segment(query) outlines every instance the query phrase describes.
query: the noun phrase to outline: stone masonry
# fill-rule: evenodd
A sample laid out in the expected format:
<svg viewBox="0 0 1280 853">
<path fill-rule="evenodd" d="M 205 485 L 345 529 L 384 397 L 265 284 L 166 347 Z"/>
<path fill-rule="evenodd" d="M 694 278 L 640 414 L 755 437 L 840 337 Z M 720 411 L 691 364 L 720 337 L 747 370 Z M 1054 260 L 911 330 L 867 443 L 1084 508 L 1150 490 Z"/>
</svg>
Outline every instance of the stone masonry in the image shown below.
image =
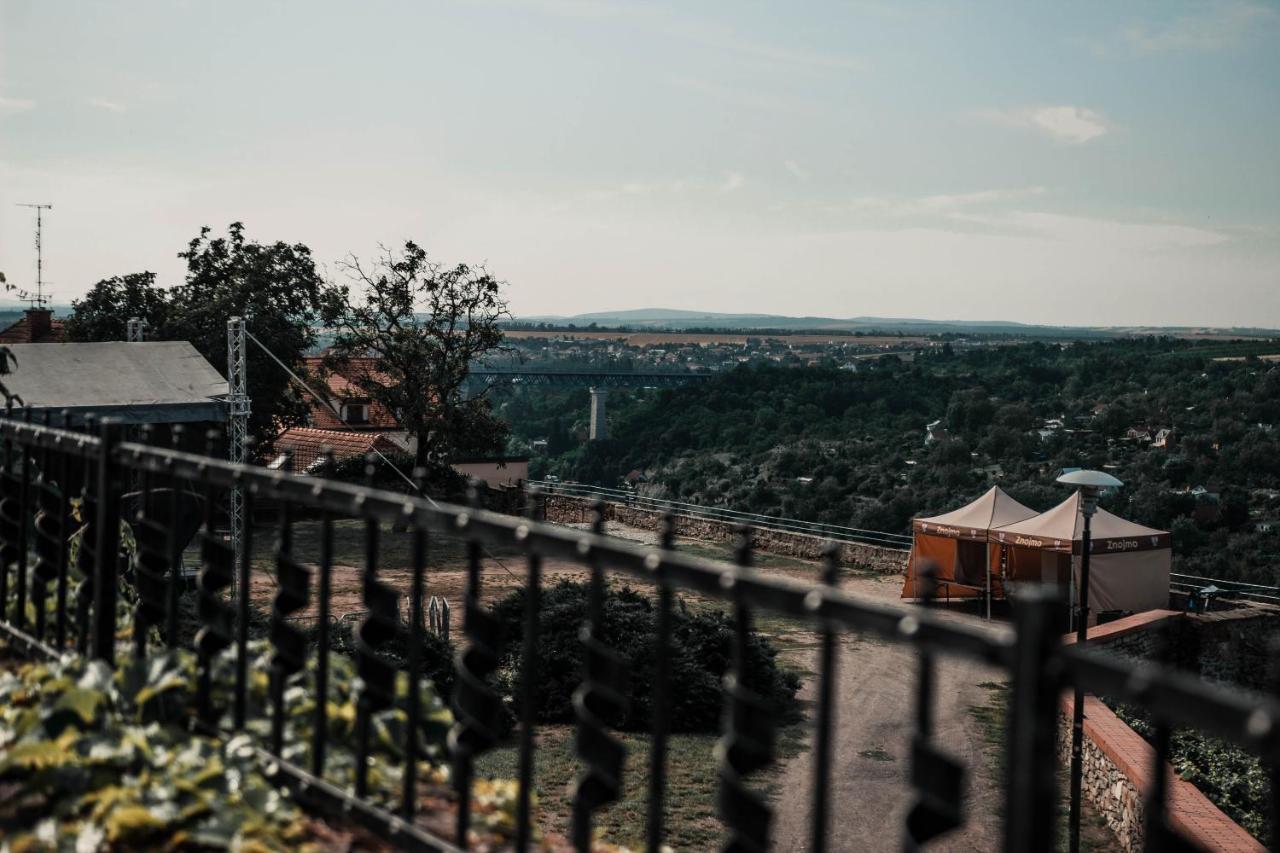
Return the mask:
<svg viewBox="0 0 1280 853">
<path fill-rule="evenodd" d="M 1143 850 L 1143 792 L 1149 785 L 1154 762 L 1154 748 L 1100 700 L 1090 695 L 1085 697 L 1082 786 L 1083 794 L 1095 805 L 1126 851 Z M 1184 657 L 1189 649 L 1204 647 L 1198 638 L 1203 631 L 1213 638 L 1228 630 L 1239 633 L 1252 623 L 1255 631 L 1274 623 L 1270 614 L 1249 613 L 1248 618 L 1202 620 L 1177 611 L 1160 610 L 1137 614 L 1089 629 L 1088 641 L 1125 656 L 1147 658 L 1155 653 L 1157 630 L 1169 630 L 1176 657 Z M 1205 851 L 1260 851 L 1265 848 L 1215 806 L 1192 784 L 1183 780 L 1169 767 L 1168 822 Z M 1064 764 L 1070 763 L 1072 696 L 1063 697 L 1058 751 Z M 1063 639 L 1067 645 L 1075 641 L 1074 634 Z"/>
<path fill-rule="evenodd" d="M 814 560 L 821 559 L 830 541 L 817 536 L 764 529 L 752 529 L 753 546 L 768 553 Z M 844 566 L 887 574 L 903 574 L 908 556 L 908 551 L 855 543 L 842 543 L 840 559 Z M 722 521 L 676 516 L 675 523 L 677 537 L 719 542 L 733 542 L 738 534 L 736 525 Z M 564 524 L 587 523 L 591 517 L 592 501 L 572 496 L 548 495 L 545 502 L 545 520 Z M 604 503 L 605 520 L 645 530 L 658 530 L 663 513 L 609 502 Z"/>
</svg>

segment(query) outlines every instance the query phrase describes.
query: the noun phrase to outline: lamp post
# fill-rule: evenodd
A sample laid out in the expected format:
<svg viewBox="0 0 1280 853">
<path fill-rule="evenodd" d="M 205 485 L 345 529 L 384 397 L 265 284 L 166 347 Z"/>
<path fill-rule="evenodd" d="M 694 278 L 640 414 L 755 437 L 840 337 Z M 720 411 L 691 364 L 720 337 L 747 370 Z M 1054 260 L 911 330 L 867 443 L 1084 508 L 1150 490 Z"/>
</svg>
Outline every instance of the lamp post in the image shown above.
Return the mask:
<svg viewBox="0 0 1280 853">
<path fill-rule="evenodd" d="M 1077 487 L 1080 495 L 1080 510 L 1083 517 L 1081 564 L 1078 591 L 1077 647 L 1087 642 L 1089 575 L 1091 544 L 1091 519 L 1097 508 L 1099 495 L 1103 489 L 1121 487 L 1123 482 L 1112 476 L 1100 471 L 1081 470 L 1062 475 L 1056 481 L 1065 485 Z M 1081 805 L 1083 720 L 1084 692 L 1078 682 L 1074 690 L 1070 779 L 1069 853 L 1078 853 Z"/>
</svg>

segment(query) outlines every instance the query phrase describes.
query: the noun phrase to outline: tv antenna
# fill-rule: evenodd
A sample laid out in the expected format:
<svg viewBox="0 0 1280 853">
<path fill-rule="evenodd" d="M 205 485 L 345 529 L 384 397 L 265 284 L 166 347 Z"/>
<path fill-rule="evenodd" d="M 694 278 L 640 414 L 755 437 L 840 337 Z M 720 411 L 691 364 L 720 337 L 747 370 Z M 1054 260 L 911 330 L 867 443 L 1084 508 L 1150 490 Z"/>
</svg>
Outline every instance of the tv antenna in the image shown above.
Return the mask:
<svg viewBox="0 0 1280 853">
<path fill-rule="evenodd" d="M 43 307 L 48 301 L 43 292 L 42 263 L 42 214 L 45 209 L 52 210 L 52 204 L 42 203 L 20 203 L 16 205 L 35 209 L 37 217 L 35 243 L 37 254 L 37 273 L 36 290 L 34 296 L 28 293 L 20 293 L 20 297 L 30 303 L 30 307 L 34 308 Z"/>
</svg>

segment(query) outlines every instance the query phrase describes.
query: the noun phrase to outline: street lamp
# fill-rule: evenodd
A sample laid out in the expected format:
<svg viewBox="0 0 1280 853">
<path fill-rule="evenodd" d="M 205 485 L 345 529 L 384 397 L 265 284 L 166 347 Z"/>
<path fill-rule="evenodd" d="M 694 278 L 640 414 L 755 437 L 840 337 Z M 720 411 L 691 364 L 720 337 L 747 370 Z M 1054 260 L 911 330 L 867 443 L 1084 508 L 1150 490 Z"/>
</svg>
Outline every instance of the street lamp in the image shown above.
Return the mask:
<svg viewBox="0 0 1280 853">
<path fill-rule="evenodd" d="M 1101 471 L 1079 470 L 1058 477 L 1057 482 L 1077 488 L 1080 495 L 1080 510 L 1083 516 L 1082 547 L 1078 601 L 1077 646 L 1081 648 L 1087 640 L 1090 552 L 1091 548 L 1091 519 L 1097 508 L 1099 495 L 1104 489 L 1121 487 L 1123 483 L 1113 476 Z M 1074 691 L 1070 788 L 1069 853 L 1078 853 L 1081 805 L 1083 720 L 1084 692 L 1078 681 Z"/>
</svg>

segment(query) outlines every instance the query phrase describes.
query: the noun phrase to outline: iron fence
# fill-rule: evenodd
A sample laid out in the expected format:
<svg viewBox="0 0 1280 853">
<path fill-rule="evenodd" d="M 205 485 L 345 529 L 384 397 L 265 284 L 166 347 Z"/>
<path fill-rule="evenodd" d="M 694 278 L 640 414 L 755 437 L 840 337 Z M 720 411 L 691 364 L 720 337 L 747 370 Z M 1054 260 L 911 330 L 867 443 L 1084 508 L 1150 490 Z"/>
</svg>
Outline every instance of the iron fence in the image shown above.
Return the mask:
<svg viewBox="0 0 1280 853">
<path fill-rule="evenodd" d="M 799 619 L 819 633 L 810 849 L 828 848 L 838 636 L 846 631 L 877 636 L 913 649 L 917 666 L 910 780 L 912 805 L 902 830 L 903 849 L 914 850 L 966 822 L 961 796 L 967 769 L 933 738 L 934 672 L 938 656 L 964 656 L 1003 670 L 1011 682 L 1004 764 L 1003 848 L 1008 851 L 1054 850 L 1057 827 L 1057 732 L 1062 691 L 1077 686 L 1140 706 L 1156 723 L 1155 768 L 1146 811 L 1148 849 L 1184 849 L 1165 818 L 1169 727 L 1194 726 L 1252 750 L 1267 760 L 1275 793 L 1280 745 L 1280 702 L 1205 683 L 1154 662 L 1137 662 L 1057 642 L 1051 596 L 1031 590 L 1017 601 L 1013 626 L 991 626 L 940 616 L 918 607 L 864 600 L 838 591 L 834 548 L 820 584 L 762 575 L 754 570 L 747 527 L 733 562 L 713 561 L 674 551 L 670 522 L 658 546 L 646 547 L 608 537 L 599 519 L 588 532 L 465 506 L 436 504 L 401 494 L 233 463 L 142 441 L 124 441 L 119 427 L 106 421 L 91 426 L 92 434 L 12 418 L 0 420 L 0 603 L 0 632 L 31 654 L 58 655 L 76 649 L 114 664 L 180 642 L 177 562 L 183 506 L 199 506 L 202 565 L 197 584 L 198 715 L 212 731 L 245 729 L 252 574 L 250 527 L 239 555 L 216 529 L 216 510 L 226 489 L 242 488 L 246 504 L 268 497 L 280 506 L 274 563 L 278 583 L 269 612 L 271 737 L 258 750 L 266 775 L 312 808 L 341 811 L 405 850 L 455 850 L 467 847 L 476 759 L 499 744 L 500 699 L 493 682 L 503 643 L 496 617 L 480 604 L 483 545 L 516 547 L 525 559 L 525 624 L 518 710 L 518 794 L 514 846 L 523 851 L 534 837 L 533 770 L 537 759 L 531 677 L 540 650 L 536 632 L 543 559 L 556 558 L 584 565 L 590 572 L 590 596 L 582 633 L 586 664 L 576 704 L 580 776 L 573 795 L 572 836 L 576 849 L 587 849 L 598 810 L 617 799 L 622 781 L 624 743 L 604 722 L 626 676 L 619 654 L 600 639 L 606 574 L 638 578 L 657 587 L 656 702 L 651 739 L 647 846 L 657 851 L 667 835 L 664 820 L 671 707 L 673 593 L 684 590 L 729 604 L 735 624 L 733 659 L 725 679 L 726 711 L 716 757 L 726 851 L 761 851 L 770 848 L 772 805 L 752 774 L 775 761 L 774 720 L 744 679 L 750 625 L 761 612 Z M 430 580 L 425 569 L 433 537 L 448 534 L 468 542 L 463 632 L 448 753 L 455 811 L 451 838 L 425 829 L 418 807 L 418 690 L 423 675 L 419 644 Z M 353 518 L 364 524 L 363 616 L 354 634 L 356 733 L 354 782 L 339 785 L 326 770 L 326 701 L 313 701 L 314 737 L 306 767 L 288 760 L 289 679 L 304 678 L 313 696 L 328 697 L 334 521 Z M 395 591 L 379 573 L 379 535 L 386 522 L 406 527 L 412 536 L 403 786 L 397 806 L 378 806 L 369 796 L 370 720 L 396 699 L 397 665 L 385 655 L 388 642 L 404 634 Z M 132 648 L 116 648 L 121 572 L 131 572 L 134 587 Z M 296 557 L 294 524 L 303 512 L 319 517 L 319 559 L 306 563 Z M 292 618 L 313 603 L 317 613 L 314 645 Z M 121 563 L 121 532 L 137 541 L 132 566 Z M 225 649 L 236 662 L 227 675 L 213 664 Z"/>
</svg>

